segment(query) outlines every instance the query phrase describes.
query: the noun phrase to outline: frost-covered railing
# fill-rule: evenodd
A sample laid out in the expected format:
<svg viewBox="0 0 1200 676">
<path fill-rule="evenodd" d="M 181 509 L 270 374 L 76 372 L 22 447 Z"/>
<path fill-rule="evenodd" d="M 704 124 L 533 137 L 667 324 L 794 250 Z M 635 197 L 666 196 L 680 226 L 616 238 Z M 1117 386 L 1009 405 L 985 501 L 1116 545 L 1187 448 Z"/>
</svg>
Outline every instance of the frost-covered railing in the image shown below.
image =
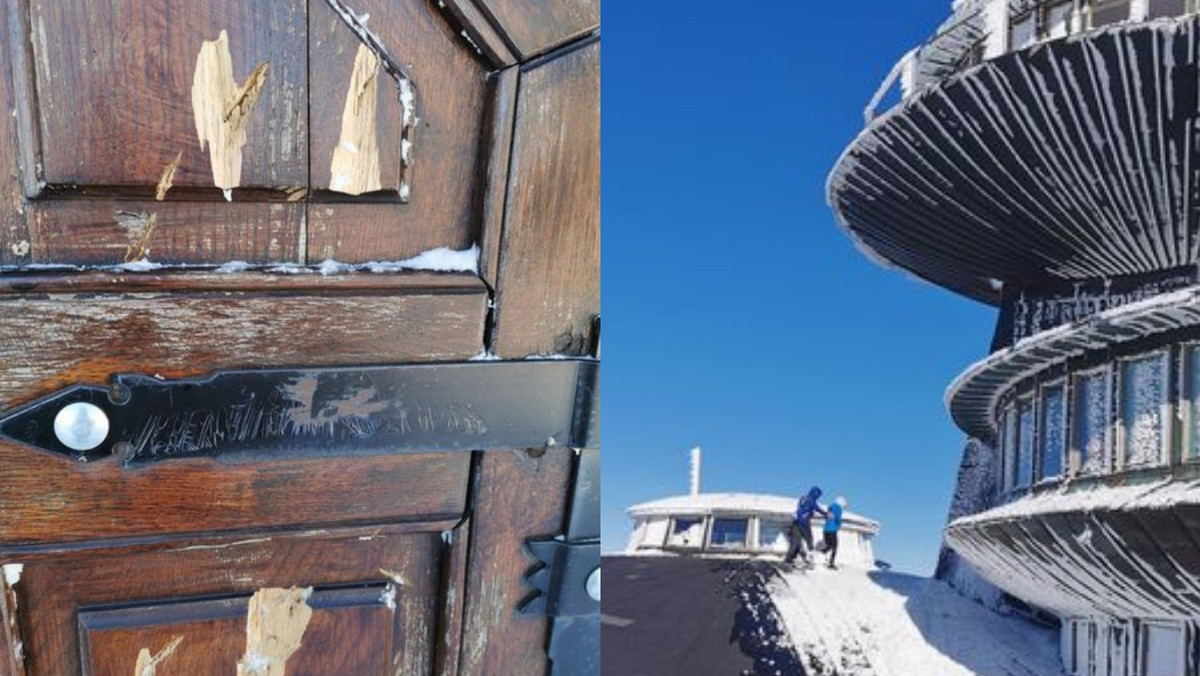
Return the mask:
<svg viewBox="0 0 1200 676">
<path fill-rule="evenodd" d="M 1200 9 L 1196 0 L 954 0 L 952 16 L 943 23 L 933 37 L 901 57 L 870 100 L 864 114 L 867 124 L 895 104 L 952 75 L 989 59 L 1039 43 L 1119 23 L 1183 15 Z"/>
</svg>

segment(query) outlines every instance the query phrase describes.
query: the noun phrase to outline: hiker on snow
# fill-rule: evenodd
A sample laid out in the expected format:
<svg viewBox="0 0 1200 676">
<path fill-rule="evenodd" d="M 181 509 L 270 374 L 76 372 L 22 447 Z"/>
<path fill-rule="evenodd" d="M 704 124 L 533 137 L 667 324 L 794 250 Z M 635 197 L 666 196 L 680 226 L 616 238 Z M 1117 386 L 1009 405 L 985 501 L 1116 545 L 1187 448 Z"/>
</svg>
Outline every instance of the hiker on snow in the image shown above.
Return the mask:
<svg viewBox="0 0 1200 676">
<path fill-rule="evenodd" d="M 836 558 L 838 547 L 838 532 L 841 528 L 843 511 L 848 503 L 844 497 L 838 496 L 830 506 L 826 515 L 824 527 L 824 546 L 827 556 L 827 568 L 836 569 Z"/>
<path fill-rule="evenodd" d="M 809 553 L 813 548 L 811 520 L 814 514 L 819 514 L 824 517 L 828 515 L 816 501 L 823 494 L 819 487 L 813 486 L 807 494 L 799 500 L 789 534 L 790 544 L 789 550 L 784 560 L 784 564 L 793 564 L 798 554 L 802 554 L 806 564 L 811 564 Z"/>
</svg>

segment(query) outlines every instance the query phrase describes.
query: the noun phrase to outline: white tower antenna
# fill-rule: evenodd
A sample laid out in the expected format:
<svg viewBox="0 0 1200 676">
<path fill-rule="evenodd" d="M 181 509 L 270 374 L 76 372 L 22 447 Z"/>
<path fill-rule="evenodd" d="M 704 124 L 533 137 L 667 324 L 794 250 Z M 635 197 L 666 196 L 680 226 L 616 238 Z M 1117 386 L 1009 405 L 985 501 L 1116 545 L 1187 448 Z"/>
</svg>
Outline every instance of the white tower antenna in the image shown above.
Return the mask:
<svg viewBox="0 0 1200 676">
<path fill-rule="evenodd" d="M 700 491 L 701 469 L 701 448 L 698 446 L 691 449 L 690 491 L 690 495 L 694 496 L 699 495 Z"/>
</svg>

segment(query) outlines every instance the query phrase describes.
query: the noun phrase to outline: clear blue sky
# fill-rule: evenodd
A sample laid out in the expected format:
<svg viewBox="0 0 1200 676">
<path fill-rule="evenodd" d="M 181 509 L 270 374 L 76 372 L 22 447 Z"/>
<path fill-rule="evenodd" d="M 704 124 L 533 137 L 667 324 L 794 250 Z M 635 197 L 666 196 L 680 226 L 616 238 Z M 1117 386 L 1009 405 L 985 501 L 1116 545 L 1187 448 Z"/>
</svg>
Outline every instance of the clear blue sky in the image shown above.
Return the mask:
<svg viewBox="0 0 1200 676">
<path fill-rule="evenodd" d="M 884 523 L 876 554 L 904 571 L 927 574 L 933 569 L 963 442 L 942 404 L 944 388 L 966 365 L 986 355 L 996 311 L 872 263 L 840 232 L 825 201 L 825 176 L 843 149 L 862 128 L 862 109 L 893 64 L 906 50 L 928 37 L 950 12 L 950 0 L 834 2 L 610 2 L 605 8 L 604 144 L 605 446 L 603 465 L 603 547 L 621 548 L 630 528 L 623 510 L 634 503 L 686 492 L 688 448 L 698 444 L 705 449 L 704 490 L 795 494 L 815 483 L 849 498 L 852 509 Z"/>
</svg>

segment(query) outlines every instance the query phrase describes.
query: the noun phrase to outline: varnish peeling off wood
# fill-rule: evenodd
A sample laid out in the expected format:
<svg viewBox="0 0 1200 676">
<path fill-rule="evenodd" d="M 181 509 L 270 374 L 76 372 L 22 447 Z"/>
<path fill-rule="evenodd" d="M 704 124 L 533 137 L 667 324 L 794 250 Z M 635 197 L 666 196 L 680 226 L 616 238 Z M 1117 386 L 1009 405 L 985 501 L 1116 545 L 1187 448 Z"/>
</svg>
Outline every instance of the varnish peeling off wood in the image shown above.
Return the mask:
<svg viewBox="0 0 1200 676">
<path fill-rule="evenodd" d="M 207 143 L 209 148 L 214 184 L 224 190 L 226 199 L 231 200 L 231 190 L 240 184 L 242 148 L 247 142 L 245 127 L 246 121 L 261 95 L 268 69 L 267 62 L 260 63 L 246 80 L 245 84 L 239 87 L 233 76 L 232 62 L 226 31 L 222 31 L 217 41 L 205 41 L 198 55 L 192 90 L 192 101 L 197 132 L 202 150 Z"/>
<path fill-rule="evenodd" d="M 124 259 L 126 263 L 143 260 L 148 256 L 150 239 L 157 224 L 157 214 L 144 211 L 136 212 L 116 211 L 113 219 L 128 232 L 130 240 Z"/>
<path fill-rule="evenodd" d="M 156 676 L 157 666 L 173 654 L 185 637 L 181 636 L 176 636 L 161 650 L 152 657 L 148 648 L 142 648 L 139 653 L 135 667 L 134 676 Z"/>
<path fill-rule="evenodd" d="M 237 676 L 284 676 L 286 672 L 286 661 L 302 644 L 302 639 L 312 615 L 312 610 L 306 602 L 313 592 L 311 588 L 275 588 L 261 589 L 251 597 L 247 613 L 247 645 L 245 654 L 238 663 Z"/>
<path fill-rule="evenodd" d="M 180 151 L 172 162 L 166 166 L 161 176 L 156 189 L 156 201 L 163 201 L 167 193 L 173 185 L 173 180 L 180 161 L 182 156 L 182 151 Z"/>
<path fill-rule="evenodd" d="M 379 59 L 365 44 L 360 44 L 357 53 L 343 112 L 340 141 L 334 152 L 331 167 L 331 190 L 352 195 L 381 190 L 380 167 L 376 118 L 377 114 Z"/>
</svg>

